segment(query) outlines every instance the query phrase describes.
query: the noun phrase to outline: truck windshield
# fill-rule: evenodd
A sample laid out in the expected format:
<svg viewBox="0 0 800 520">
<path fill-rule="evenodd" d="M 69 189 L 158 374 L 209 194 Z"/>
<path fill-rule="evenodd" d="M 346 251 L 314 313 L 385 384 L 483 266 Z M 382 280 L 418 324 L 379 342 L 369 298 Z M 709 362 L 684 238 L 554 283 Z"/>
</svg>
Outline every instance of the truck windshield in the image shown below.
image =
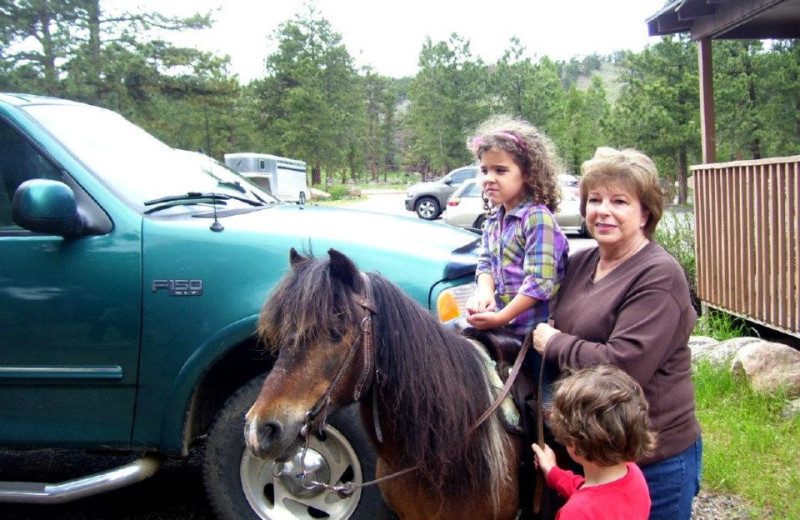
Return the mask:
<svg viewBox="0 0 800 520">
<path fill-rule="evenodd" d="M 129 203 L 143 211 L 147 201 L 189 192 L 212 192 L 234 195 L 268 203 L 277 202 L 273 197 L 238 175 L 201 154 L 175 150 L 112 111 L 84 105 L 50 104 L 27 105 L 26 111 L 64 145 L 95 175 Z M 228 202 L 227 207 L 253 207 L 234 198 Z"/>
</svg>

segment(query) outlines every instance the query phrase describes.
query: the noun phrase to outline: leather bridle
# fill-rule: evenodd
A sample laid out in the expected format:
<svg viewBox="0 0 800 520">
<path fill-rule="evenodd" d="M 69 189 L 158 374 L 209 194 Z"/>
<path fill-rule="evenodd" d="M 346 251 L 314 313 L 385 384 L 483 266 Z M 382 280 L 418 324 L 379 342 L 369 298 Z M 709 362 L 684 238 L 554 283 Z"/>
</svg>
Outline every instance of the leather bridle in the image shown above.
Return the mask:
<svg viewBox="0 0 800 520">
<path fill-rule="evenodd" d="M 332 396 L 356 356 L 357 351 L 361 348 L 363 358 L 363 367 L 353 391 L 353 401 L 359 401 L 365 388 L 377 378 L 377 367 L 375 363 L 375 353 L 373 319 L 377 312 L 372 299 L 372 291 L 370 282 L 366 274 L 360 272 L 363 287 L 363 291 L 355 295 L 354 299 L 356 304 L 363 309 L 364 313 L 360 326 L 362 342 L 354 341 L 351 345 L 345 357 L 339 366 L 329 387 L 312 408 L 306 414 L 305 422 L 300 435 L 306 438 L 312 425 L 317 421 L 317 430 L 321 433 L 326 423 L 332 400 Z"/>
</svg>

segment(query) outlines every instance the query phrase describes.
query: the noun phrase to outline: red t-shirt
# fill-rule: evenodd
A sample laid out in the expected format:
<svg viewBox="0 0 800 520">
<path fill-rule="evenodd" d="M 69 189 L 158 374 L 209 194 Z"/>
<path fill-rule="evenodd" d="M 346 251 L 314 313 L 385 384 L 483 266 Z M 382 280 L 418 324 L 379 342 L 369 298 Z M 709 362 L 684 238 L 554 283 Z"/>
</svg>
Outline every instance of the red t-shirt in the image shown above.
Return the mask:
<svg viewBox="0 0 800 520">
<path fill-rule="evenodd" d="M 627 475 L 617 480 L 601 485 L 582 488 L 585 478 L 554 466 L 547 477 L 547 484 L 568 501 L 557 513 L 556 520 L 648 520 L 651 502 L 646 481 L 639 467 L 635 463 L 627 462 Z"/>
</svg>

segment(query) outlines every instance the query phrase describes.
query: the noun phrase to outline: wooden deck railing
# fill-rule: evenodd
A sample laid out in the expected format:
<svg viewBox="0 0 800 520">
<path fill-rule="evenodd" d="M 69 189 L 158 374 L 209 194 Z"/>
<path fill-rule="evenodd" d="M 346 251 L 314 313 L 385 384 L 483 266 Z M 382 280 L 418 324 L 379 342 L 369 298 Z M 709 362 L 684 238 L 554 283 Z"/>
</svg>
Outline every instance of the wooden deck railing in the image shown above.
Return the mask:
<svg viewBox="0 0 800 520">
<path fill-rule="evenodd" d="M 792 335 L 800 337 L 800 204 L 800 156 L 706 164 L 691 167 L 694 177 L 696 257 L 698 296 L 703 303 Z"/>
</svg>

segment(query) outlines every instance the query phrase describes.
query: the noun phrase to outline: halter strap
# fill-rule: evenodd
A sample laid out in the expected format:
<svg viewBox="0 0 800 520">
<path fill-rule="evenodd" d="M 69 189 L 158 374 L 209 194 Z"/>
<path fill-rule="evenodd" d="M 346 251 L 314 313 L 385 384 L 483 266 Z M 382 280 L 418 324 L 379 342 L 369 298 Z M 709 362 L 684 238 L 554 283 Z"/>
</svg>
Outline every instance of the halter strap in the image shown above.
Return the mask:
<svg viewBox="0 0 800 520">
<path fill-rule="evenodd" d="M 342 362 L 339 366 L 330 386 L 310 410 L 306 414 L 306 422 L 301 431 L 301 435 L 307 436 L 312 423 L 321 416 L 317 429 L 320 433 L 325 426 L 332 395 L 338 386 L 346 371 L 352 362 L 359 347 L 362 346 L 364 361 L 363 368 L 353 392 L 354 401 L 358 401 L 364 389 L 370 381 L 373 374 L 374 358 L 374 339 L 372 317 L 377 311 L 373 302 L 371 284 L 366 274 L 360 272 L 363 287 L 363 291 L 357 294 L 354 298 L 355 303 L 366 311 L 359 327 L 362 333 L 362 342 L 353 342 Z"/>
</svg>

